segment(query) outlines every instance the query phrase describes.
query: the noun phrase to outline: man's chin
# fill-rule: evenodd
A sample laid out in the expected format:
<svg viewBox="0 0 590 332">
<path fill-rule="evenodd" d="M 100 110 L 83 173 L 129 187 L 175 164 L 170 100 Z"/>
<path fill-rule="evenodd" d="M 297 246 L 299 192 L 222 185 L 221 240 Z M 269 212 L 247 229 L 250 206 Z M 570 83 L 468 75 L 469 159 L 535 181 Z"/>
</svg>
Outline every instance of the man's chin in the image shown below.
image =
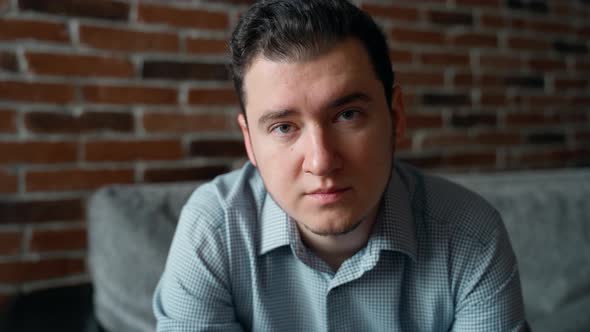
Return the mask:
<svg viewBox="0 0 590 332">
<path fill-rule="evenodd" d="M 333 236 L 342 236 L 350 233 L 357 229 L 362 223 L 364 219 L 357 220 L 345 223 L 341 223 L 337 225 L 326 226 L 325 224 L 320 225 L 309 223 L 300 223 L 305 229 L 314 234 L 320 236 L 328 237 Z"/>
</svg>

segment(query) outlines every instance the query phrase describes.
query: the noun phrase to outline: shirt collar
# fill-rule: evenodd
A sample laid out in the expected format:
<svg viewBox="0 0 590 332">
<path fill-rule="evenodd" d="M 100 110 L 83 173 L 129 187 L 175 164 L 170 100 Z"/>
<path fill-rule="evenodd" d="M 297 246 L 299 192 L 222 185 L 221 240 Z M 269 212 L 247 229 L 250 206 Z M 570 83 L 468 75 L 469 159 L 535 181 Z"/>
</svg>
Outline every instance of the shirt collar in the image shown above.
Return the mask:
<svg viewBox="0 0 590 332">
<path fill-rule="evenodd" d="M 383 250 L 398 251 L 406 254 L 416 261 L 417 253 L 417 245 L 414 215 L 412 211 L 412 201 L 415 185 L 413 177 L 405 173 L 399 165 L 395 162 L 394 170 L 385 192 L 383 196 L 380 209 L 373 232 L 368 245 L 372 252 Z"/>
<path fill-rule="evenodd" d="M 405 174 L 395 162 L 392 175 L 383 196 L 375 227 L 368 244 L 371 250 L 383 250 L 398 251 L 406 254 L 416 261 L 417 249 L 414 218 L 411 203 L 415 184 L 412 177 Z M 289 227 L 289 217 L 278 205 L 267 192 L 262 208 L 261 215 L 261 236 L 258 254 L 263 255 L 272 250 L 285 245 L 290 245 L 290 232 L 296 232 L 296 227 Z"/>
<path fill-rule="evenodd" d="M 260 218 L 261 220 L 261 237 L 259 242 L 260 244 L 258 252 L 259 255 L 263 255 L 268 252 L 283 245 L 289 245 L 289 216 L 281 209 L 267 191 L 264 201 Z"/>
</svg>

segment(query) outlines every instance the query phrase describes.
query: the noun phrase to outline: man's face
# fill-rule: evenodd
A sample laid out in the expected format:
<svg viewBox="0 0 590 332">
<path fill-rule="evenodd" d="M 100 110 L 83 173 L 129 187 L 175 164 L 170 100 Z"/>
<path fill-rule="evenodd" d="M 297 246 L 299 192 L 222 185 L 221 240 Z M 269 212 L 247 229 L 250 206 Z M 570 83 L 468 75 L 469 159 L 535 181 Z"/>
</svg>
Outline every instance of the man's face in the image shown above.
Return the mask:
<svg viewBox="0 0 590 332">
<path fill-rule="evenodd" d="M 375 75 L 366 51 L 357 40 L 350 39 L 339 44 L 326 54 L 308 61 L 296 62 L 270 61 L 261 56 L 254 59 L 245 76 L 244 85 L 246 100 L 247 123 L 241 114 L 239 120 L 249 158 L 258 169 L 267 189 L 274 199 L 300 226 L 320 235 L 336 235 L 346 233 L 354 228 L 363 218 L 374 217 L 381 196 L 387 183 L 392 165 L 395 140 L 394 128 L 404 111 L 399 107 L 395 107 L 392 114 L 387 104 L 382 85 Z"/>
</svg>

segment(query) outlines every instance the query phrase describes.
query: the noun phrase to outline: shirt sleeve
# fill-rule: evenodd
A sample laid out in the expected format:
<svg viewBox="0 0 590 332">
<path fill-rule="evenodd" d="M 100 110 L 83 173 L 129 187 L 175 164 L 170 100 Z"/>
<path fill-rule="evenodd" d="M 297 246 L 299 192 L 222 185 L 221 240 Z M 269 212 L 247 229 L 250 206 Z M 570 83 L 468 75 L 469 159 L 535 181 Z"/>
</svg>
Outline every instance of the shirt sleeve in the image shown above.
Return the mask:
<svg viewBox="0 0 590 332">
<path fill-rule="evenodd" d="M 495 213 L 493 222 L 496 226 L 494 231 L 487 243 L 480 243 L 479 248 L 470 258 L 470 275 L 461 289 L 455 311 L 455 319 L 451 330 L 456 332 L 473 331 L 529 331 L 528 326 L 526 322 L 519 275 L 516 259 L 509 241 L 508 235 L 499 214 Z"/>
<path fill-rule="evenodd" d="M 183 209 L 168 256 L 164 271 L 154 294 L 153 308 L 157 321 L 157 331 L 243 331 L 236 318 L 230 286 L 226 251 L 221 233 L 224 212 L 214 200 L 216 195 L 210 192 L 206 192 L 200 188 L 192 196 Z"/>
</svg>

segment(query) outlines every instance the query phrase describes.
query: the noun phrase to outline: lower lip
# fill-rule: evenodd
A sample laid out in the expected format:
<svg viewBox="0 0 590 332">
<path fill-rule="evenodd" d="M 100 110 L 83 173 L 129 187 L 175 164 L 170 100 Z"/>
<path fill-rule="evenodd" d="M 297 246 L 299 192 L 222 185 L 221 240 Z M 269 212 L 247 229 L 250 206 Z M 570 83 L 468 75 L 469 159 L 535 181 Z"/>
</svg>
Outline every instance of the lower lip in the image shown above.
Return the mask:
<svg viewBox="0 0 590 332">
<path fill-rule="evenodd" d="M 350 188 L 347 188 L 343 189 L 327 193 L 317 193 L 307 194 L 307 196 L 317 201 L 322 204 L 328 204 L 335 203 L 342 199 L 345 194 L 350 191 Z"/>
</svg>

